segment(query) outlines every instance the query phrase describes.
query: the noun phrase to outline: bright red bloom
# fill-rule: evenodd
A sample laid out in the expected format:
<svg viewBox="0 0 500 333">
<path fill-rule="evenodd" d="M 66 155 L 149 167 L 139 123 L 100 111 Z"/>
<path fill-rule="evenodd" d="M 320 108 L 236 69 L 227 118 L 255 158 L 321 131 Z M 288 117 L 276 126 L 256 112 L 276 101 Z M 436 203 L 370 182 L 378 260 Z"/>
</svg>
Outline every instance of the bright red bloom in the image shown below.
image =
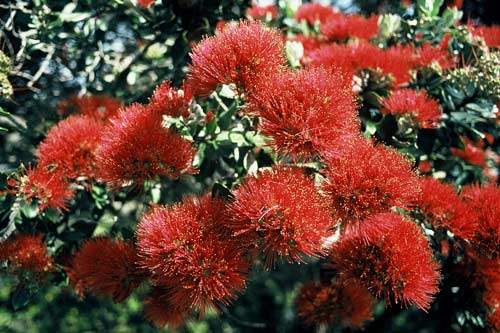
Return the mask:
<svg viewBox="0 0 500 333">
<path fill-rule="evenodd" d="M 138 5 L 144 8 L 148 8 L 153 3 L 154 3 L 155 0 L 137 0 Z"/>
<path fill-rule="evenodd" d="M 52 207 L 58 210 L 66 209 L 68 201 L 72 198 L 74 193 L 66 179 L 58 172 L 51 171 L 41 167 L 33 168 L 29 167 L 26 171 L 26 174 L 18 177 L 18 179 L 11 178 L 9 181 L 9 185 L 12 189 L 13 193 L 31 203 L 35 197 L 40 211 L 44 211 L 48 207 Z"/>
<path fill-rule="evenodd" d="M 211 307 L 222 304 L 226 305 L 236 298 L 235 294 L 245 288 L 245 281 L 249 264 L 237 238 L 231 236 L 231 232 L 226 226 L 228 222 L 228 215 L 223 201 L 219 199 L 212 199 L 206 195 L 202 197 L 193 197 L 184 199 L 182 203 L 169 207 L 156 207 L 142 217 L 137 229 L 138 246 L 140 251 L 142 265 L 152 273 L 155 284 L 169 289 L 169 302 L 183 308 L 192 306 L 201 308 L 202 313 L 207 306 Z"/>
<path fill-rule="evenodd" d="M 361 69 L 368 68 L 375 68 L 376 59 L 380 57 L 383 50 L 372 44 L 364 42 L 360 42 L 358 43 L 325 45 L 309 53 L 308 55 L 310 59 L 309 65 L 314 67 L 319 66 L 328 66 L 339 67 L 350 72 L 354 73 Z"/>
<path fill-rule="evenodd" d="M 468 162 L 473 165 L 484 166 L 486 161 L 486 155 L 484 149 L 484 142 L 481 140 L 474 142 L 462 135 L 460 138 L 464 144 L 464 149 L 452 147 L 450 150 L 452 154 Z"/>
<path fill-rule="evenodd" d="M 400 89 L 393 92 L 393 94 L 385 98 L 382 102 L 383 107 L 380 111 L 384 114 L 390 114 L 404 116 L 408 116 L 412 122 L 416 123 L 422 128 L 433 128 L 437 127 L 442 115 L 442 111 L 437 101 L 428 97 L 425 90 L 416 91 L 411 89 Z"/>
<path fill-rule="evenodd" d="M 396 86 L 409 82 L 411 79 L 410 71 L 415 65 L 415 61 L 412 47 L 407 46 L 397 45 L 384 50 L 380 55 L 380 57 L 374 58 L 375 62 L 371 69 L 380 69 L 384 73 L 393 77 Z"/>
<path fill-rule="evenodd" d="M 375 301 L 367 289 L 358 284 L 346 284 L 342 281 L 337 281 L 330 285 L 320 285 L 313 283 L 306 283 L 300 290 L 296 299 L 297 315 L 310 324 L 316 324 L 341 325 L 354 328 L 362 328 L 365 322 L 373 319 L 373 308 Z"/>
<path fill-rule="evenodd" d="M 418 169 L 420 173 L 428 173 L 432 171 L 432 162 L 429 160 L 421 160 L 418 166 Z"/>
<path fill-rule="evenodd" d="M 277 18 L 278 14 L 278 13 L 277 9 L 275 5 L 261 6 L 255 3 L 253 3 L 251 8 L 247 8 L 246 14 L 249 18 L 256 19 L 265 19 L 269 16 L 272 20 L 273 19 Z"/>
<path fill-rule="evenodd" d="M 121 100 L 105 95 L 85 95 L 81 97 L 74 95 L 65 100 L 60 102 L 58 106 L 58 113 L 65 116 L 74 112 L 93 117 L 97 119 L 107 119 L 115 115 L 119 109 L 123 107 L 123 104 Z"/>
<path fill-rule="evenodd" d="M 133 245 L 129 242 L 122 240 L 116 240 L 105 237 L 91 239 L 86 241 L 75 254 L 71 261 L 71 266 L 68 273 L 71 283 L 79 293 L 85 290 L 104 296 L 111 296 L 115 302 L 120 302 L 126 299 L 131 293 L 144 279 L 144 274 L 140 271 L 136 265 L 138 258 Z"/>
<path fill-rule="evenodd" d="M 190 93 L 184 89 L 179 89 L 171 87 L 171 81 L 163 81 L 155 90 L 149 102 L 149 108 L 161 114 L 167 115 L 172 117 L 187 116 L 189 115 L 189 108 L 192 97 Z"/>
<path fill-rule="evenodd" d="M 392 207 L 408 208 L 414 205 L 420 194 L 417 175 L 412 171 L 412 165 L 406 158 L 391 148 L 382 145 L 372 146 L 366 139 L 357 139 L 348 146 L 342 154 L 330 156 L 325 159 L 326 167 L 325 173 L 327 180 L 323 186 L 324 190 L 328 197 L 331 205 L 341 219 L 345 227 L 355 226 L 363 219 L 372 214 L 386 212 Z"/>
<path fill-rule="evenodd" d="M 186 172 L 192 172 L 191 166 L 195 151 L 191 144 L 174 131 L 163 127 L 161 115 L 142 105 L 132 104 L 109 121 L 102 134 L 101 145 L 97 153 L 97 161 L 100 172 L 99 176 L 104 181 L 116 186 L 125 185 L 131 182 L 141 184 L 146 180 L 150 179 L 157 175 L 175 178 Z"/>
<path fill-rule="evenodd" d="M 472 29 L 472 33 L 477 36 L 479 36 L 483 38 L 487 46 L 492 48 L 493 47 L 500 47 L 500 25 L 495 25 L 491 26 L 480 26 Z"/>
<path fill-rule="evenodd" d="M 304 55 L 307 56 L 310 52 L 315 50 L 324 44 L 326 41 L 319 36 L 314 36 L 310 35 L 306 36 L 302 34 L 298 34 L 289 38 L 290 41 L 294 41 L 299 42 L 301 43 L 304 49 Z"/>
<path fill-rule="evenodd" d="M 229 26 L 218 32 L 215 36 L 206 38 L 195 47 L 190 55 L 192 62 L 189 68 L 190 73 L 187 81 L 187 85 L 194 95 L 207 96 L 220 85 L 234 83 L 240 92 L 251 92 L 254 88 L 256 80 L 260 78 L 282 70 L 283 64 L 285 63 L 284 50 L 282 39 L 278 31 L 270 28 L 258 21 L 244 21 L 236 25 Z"/>
<path fill-rule="evenodd" d="M 9 261 L 9 269 L 16 274 L 26 270 L 36 273 L 46 273 L 53 270 L 53 259 L 48 253 L 46 246 L 43 240 L 43 235 L 18 235 L 1 243 L 0 244 L 0 261 Z"/>
<path fill-rule="evenodd" d="M 467 208 L 459 197 L 455 187 L 452 184 L 444 183 L 432 177 L 422 177 L 419 182 L 422 193 L 418 206 L 428 220 L 437 226 L 442 226 L 448 229 L 456 235 L 464 239 L 470 239 L 476 227 L 474 220 L 474 216 L 469 213 Z"/>
<path fill-rule="evenodd" d="M 399 85 L 410 81 L 411 77 L 410 72 L 415 66 L 415 60 L 412 47 L 397 45 L 384 50 L 366 42 L 360 42 L 351 44 L 335 44 L 324 46 L 308 54 L 310 61 L 307 65 L 316 66 L 330 66 L 339 67 L 354 73 L 361 69 L 381 70 L 385 75 L 391 75 L 396 85 Z"/>
<path fill-rule="evenodd" d="M 300 22 L 302 20 L 306 20 L 310 25 L 314 25 L 316 21 L 323 23 L 327 21 L 333 14 L 337 14 L 331 6 L 324 6 L 319 3 L 313 2 L 315 3 L 305 3 L 300 6 L 295 15 L 296 20 Z"/>
<path fill-rule="evenodd" d="M 339 14 L 337 15 L 333 15 L 321 25 L 321 31 L 329 40 L 341 40 L 350 37 L 354 37 L 367 40 L 376 36 L 378 32 L 378 16 L 373 15 L 367 18 L 357 14 L 343 15 Z"/>
<path fill-rule="evenodd" d="M 272 265 L 277 257 L 283 257 L 292 262 L 302 262 L 304 256 L 316 256 L 324 254 L 323 244 L 326 238 L 332 235 L 331 229 L 334 225 L 328 205 L 318 192 L 312 180 L 305 176 L 301 169 L 277 167 L 271 170 L 262 171 L 257 177 L 248 177 L 234 192 L 234 202 L 229 206 L 232 218 L 231 227 L 237 235 L 245 234 L 264 254 L 268 267 Z"/>
<path fill-rule="evenodd" d="M 470 219 L 469 223 L 475 226 L 474 234 L 471 240 L 472 246 L 478 250 L 483 255 L 488 258 L 493 258 L 497 259 L 500 255 L 500 186 L 489 184 L 481 187 L 476 185 L 465 187 L 462 194 L 466 207 L 476 214 L 475 217 Z"/>
<path fill-rule="evenodd" d="M 334 246 L 332 250 L 332 263 L 346 281 L 355 284 L 360 282 L 378 297 L 383 296 L 387 301 L 391 300 L 404 306 L 414 304 L 421 309 L 428 310 L 434 294 L 438 291 L 439 279 L 438 264 L 433 259 L 433 254 L 427 239 L 417 225 L 394 213 L 384 213 L 371 216 L 363 221 L 359 229 L 354 232 L 346 233 Z"/>
<path fill-rule="evenodd" d="M 333 145 L 341 144 L 346 137 L 351 137 L 359 133 L 359 126 L 356 116 L 356 108 L 351 87 L 351 78 L 341 72 L 319 68 L 281 73 L 268 78 L 261 83 L 259 87 L 251 97 L 248 111 L 261 117 L 262 121 L 260 128 L 263 134 L 271 138 L 270 144 L 278 153 L 290 155 L 297 159 L 308 159 L 327 149 Z"/>
<path fill-rule="evenodd" d="M 69 180 L 75 180 L 82 176 L 91 181 L 96 175 L 96 171 L 95 153 L 99 145 L 101 135 L 104 124 L 95 118 L 84 115 L 74 115 L 63 120 L 51 128 L 46 137 L 40 144 L 38 148 L 37 153 L 39 168 L 46 168 L 59 173 Z"/>
<path fill-rule="evenodd" d="M 426 42 L 421 47 L 417 49 L 415 65 L 428 66 L 435 62 L 439 64 L 442 69 L 449 69 L 455 66 L 455 61 L 445 45 L 440 45 L 433 47 L 430 43 Z"/>
<path fill-rule="evenodd" d="M 148 298 L 144 302 L 144 309 L 146 318 L 156 326 L 162 328 L 168 325 L 175 330 L 176 327 L 184 321 L 190 310 L 186 304 L 180 304 L 172 303 L 170 298 L 171 294 L 171 290 L 158 286 L 154 286 Z"/>
<path fill-rule="evenodd" d="M 463 5 L 463 0 L 453 0 L 446 6 L 451 7 L 457 7 L 457 9 L 461 9 Z"/>
</svg>

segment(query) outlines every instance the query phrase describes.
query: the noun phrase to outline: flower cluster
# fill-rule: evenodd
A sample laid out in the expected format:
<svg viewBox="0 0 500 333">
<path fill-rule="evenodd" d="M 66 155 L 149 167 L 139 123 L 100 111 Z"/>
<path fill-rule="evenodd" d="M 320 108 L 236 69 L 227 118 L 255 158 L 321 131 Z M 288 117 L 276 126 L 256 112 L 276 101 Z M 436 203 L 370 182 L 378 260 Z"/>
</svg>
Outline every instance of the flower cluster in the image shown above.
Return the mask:
<svg viewBox="0 0 500 333">
<path fill-rule="evenodd" d="M 235 298 L 235 294 L 244 289 L 249 262 L 238 239 L 231 236 L 225 204 L 222 200 L 205 195 L 201 197 L 186 198 L 183 202 L 170 207 L 157 206 L 142 217 L 137 229 L 137 237 L 141 266 L 150 272 L 154 285 L 163 290 L 162 296 L 156 297 L 150 303 L 148 312 L 153 321 L 161 323 L 165 322 L 163 313 L 158 310 L 157 303 L 175 304 L 185 315 L 190 308 L 199 309 L 203 312 L 207 307 L 213 308 L 217 305 L 227 305 Z"/>
<path fill-rule="evenodd" d="M 70 282 L 81 296 L 85 290 L 103 296 L 111 296 L 115 302 L 120 302 L 127 298 L 134 289 L 141 283 L 144 278 L 144 274 L 137 266 L 138 258 L 133 245 L 129 242 L 121 240 L 114 240 L 110 238 L 101 237 L 87 240 L 73 256 L 68 271 Z"/>
<path fill-rule="evenodd" d="M 231 218 L 230 227 L 238 235 L 242 235 L 264 253 L 268 267 L 274 263 L 276 257 L 284 257 L 291 261 L 302 262 L 304 256 L 316 256 L 326 253 L 322 246 L 326 239 L 331 236 L 334 223 L 328 205 L 324 199 L 318 192 L 312 180 L 305 176 L 302 170 L 298 169 L 280 167 L 270 170 L 264 171 L 255 177 L 248 177 L 234 192 L 234 201 L 230 207 Z"/>
</svg>

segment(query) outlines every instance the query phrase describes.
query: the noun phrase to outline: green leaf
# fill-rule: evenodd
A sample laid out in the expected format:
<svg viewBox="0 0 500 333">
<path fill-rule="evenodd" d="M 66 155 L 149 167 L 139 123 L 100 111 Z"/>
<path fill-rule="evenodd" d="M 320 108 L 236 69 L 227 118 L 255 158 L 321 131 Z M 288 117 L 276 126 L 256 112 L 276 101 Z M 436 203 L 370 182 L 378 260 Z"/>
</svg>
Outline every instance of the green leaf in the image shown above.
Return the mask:
<svg viewBox="0 0 500 333">
<path fill-rule="evenodd" d="M 444 0 L 417 0 L 417 6 L 419 10 L 423 15 L 424 16 L 430 17 L 434 17 L 438 15 L 440 7 L 442 6 Z"/>
<path fill-rule="evenodd" d="M 10 113 L 6 111 L 1 107 L 0 108 L 0 115 L 6 115 L 4 116 L 10 115 Z"/>
<path fill-rule="evenodd" d="M 39 212 L 39 209 L 37 204 L 33 203 L 24 202 L 21 207 L 21 211 L 24 216 L 30 219 L 36 218 Z"/>
<path fill-rule="evenodd" d="M 300 68 L 301 64 L 300 60 L 303 56 L 304 52 L 304 48 L 301 42 L 291 41 L 287 41 L 285 47 L 285 51 L 286 55 L 291 67 L 296 68 Z"/>
<path fill-rule="evenodd" d="M 394 35 L 400 28 L 401 26 L 401 18 L 399 15 L 389 14 L 385 14 L 381 16 L 380 16 L 378 21 L 379 31 L 379 36 L 385 39 L 387 39 Z"/>
<path fill-rule="evenodd" d="M 252 151 L 248 151 L 243 160 L 243 166 L 249 175 L 250 174 L 256 174 L 258 170 L 258 162 L 256 161 L 254 153 Z"/>
<path fill-rule="evenodd" d="M 61 13 L 60 16 L 61 21 L 66 22 L 80 22 L 85 20 L 91 17 L 91 13 L 89 12 L 78 12 L 74 13 Z"/>
<path fill-rule="evenodd" d="M 14 311 L 17 311 L 27 306 L 32 299 L 34 295 L 34 293 L 28 287 L 21 284 L 19 284 L 16 288 L 11 294 L 10 296 L 10 300 L 12 307 Z"/>
</svg>

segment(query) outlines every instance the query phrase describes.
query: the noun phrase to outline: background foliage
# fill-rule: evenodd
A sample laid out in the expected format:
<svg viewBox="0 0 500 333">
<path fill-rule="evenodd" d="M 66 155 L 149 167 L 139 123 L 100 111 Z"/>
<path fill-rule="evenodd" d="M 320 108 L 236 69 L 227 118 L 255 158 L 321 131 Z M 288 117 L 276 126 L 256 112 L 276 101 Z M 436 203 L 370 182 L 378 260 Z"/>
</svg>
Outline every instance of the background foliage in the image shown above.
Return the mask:
<svg viewBox="0 0 500 333">
<path fill-rule="evenodd" d="M 185 76 L 191 45 L 213 31 L 217 22 L 242 18 L 250 4 L 246 0 L 236 1 L 157 1 L 147 10 L 128 0 L 82 0 L 74 2 L 49 0 L 16 1 L 0 5 L 1 32 L 0 45 L 12 64 L 6 73 L 14 91 L 11 97 L 4 93 L 0 99 L 1 126 L 5 128 L 0 137 L 0 188 L 5 187 L 7 175 L 18 167 L 20 162 L 27 164 L 33 160 L 36 146 L 60 116 L 56 111 L 59 102 L 74 94 L 90 93 L 115 96 L 128 104 L 134 101 L 144 102 L 158 84 L 167 78 L 179 86 Z M 164 180 L 147 184 L 143 192 L 121 192 L 111 195 L 101 186 L 95 185 L 91 192 L 79 191 L 75 200 L 79 203 L 66 214 L 40 214 L 35 206 L 25 203 L 16 206 L 10 196 L 0 196 L 0 237 L 5 238 L 15 230 L 39 230 L 49 235 L 48 243 L 55 256 L 61 256 L 77 245 L 81 239 L 103 234 L 132 238 L 137 220 L 146 209 L 146 202 L 172 203 L 189 193 L 200 193 L 221 185 L 229 187 L 240 177 L 272 163 L 272 156 L 262 147 L 262 139 L 258 133 L 245 130 L 253 125 L 250 118 L 235 116 L 241 105 L 227 92 L 223 92 L 199 105 L 197 117 L 204 118 L 208 109 L 216 116 L 203 127 L 194 122 L 185 126 L 179 124 L 179 130 L 199 141 L 198 152 L 199 174 L 173 181 Z M 438 70 L 421 71 L 410 86 L 424 88 L 446 108 L 445 125 L 438 131 L 412 131 L 393 117 L 377 113 L 381 98 L 388 93 L 385 88 L 368 81 L 363 89 L 361 114 L 364 132 L 413 156 L 417 167 L 424 159 L 433 163 L 431 172 L 458 185 L 488 180 L 483 168 L 450 154 L 450 147 L 463 148 L 465 144 L 460 136 L 483 139 L 488 132 L 495 137 L 489 149 L 499 152 L 497 124 L 483 119 L 495 119 L 495 96 L 488 96 L 489 88 L 481 89 L 484 80 L 460 82 L 461 74 L 445 76 Z M 16 280 L 0 275 L 0 331 L 11 332 L 155 332 L 159 331 L 143 319 L 140 299 L 147 291 L 141 288 L 122 304 L 114 304 L 109 300 L 90 296 L 81 300 L 67 287 L 67 276 L 61 274 L 47 285 L 16 288 Z M 294 299 L 300 283 L 320 274 L 320 261 L 308 265 L 280 265 L 270 274 L 262 269 L 254 271 L 248 290 L 230 309 L 219 314 L 209 313 L 201 320 L 191 322 L 179 330 L 187 332 L 298 332 L 307 330 L 294 314 Z M 473 0 L 464 2 L 465 15 L 459 18 L 456 13 L 431 16 L 426 23 L 418 26 L 408 24 L 412 14 L 404 10 L 399 1 L 378 1 L 338 2 L 344 10 L 371 13 L 382 8 L 402 14 L 407 20 L 402 22 L 399 31 L 380 42 L 389 46 L 423 34 L 421 42 L 439 43 L 445 33 L 452 34 L 451 48 L 457 50 L 482 73 L 490 66 L 497 78 L 500 59 L 481 59 L 481 50 L 467 38 L 463 29 L 453 27 L 455 19 L 478 20 L 489 24 L 498 21 L 492 2 Z M 382 303 L 375 308 L 375 320 L 367 328 L 367 332 L 439 332 L 458 331 L 477 332 L 484 327 L 475 314 L 464 311 L 454 318 L 457 304 L 443 302 L 434 306 L 428 315 L 413 309 L 404 312 L 397 306 L 385 310 Z M 281 18 L 272 23 L 276 26 L 298 32 L 308 29 Z M 280 11 L 285 15 L 292 1 L 280 1 Z M 451 303 L 454 298 L 441 295 Z M 497 168 L 492 161 L 487 167 Z"/>
</svg>

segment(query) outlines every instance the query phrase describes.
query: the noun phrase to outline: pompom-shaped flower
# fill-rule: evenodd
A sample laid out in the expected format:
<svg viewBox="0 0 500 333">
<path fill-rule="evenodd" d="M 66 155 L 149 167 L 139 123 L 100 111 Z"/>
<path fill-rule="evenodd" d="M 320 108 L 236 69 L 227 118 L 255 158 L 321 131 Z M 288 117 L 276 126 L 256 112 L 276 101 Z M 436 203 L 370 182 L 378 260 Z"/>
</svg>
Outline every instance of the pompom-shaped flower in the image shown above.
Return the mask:
<svg viewBox="0 0 500 333">
<path fill-rule="evenodd" d="M 455 66 L 455 61 L 445 46 L 438 45 L 434 47 L 429 43 L 425 43 L 417 50 L 416 59 L 416 64 L 423 66 L 428 66 L 435 62 L 443 69 L 449 69 Z"/>
<path fill-rule="evenodd" d="M 66 209 L 68 201 L 72 198 L 74 193 L 69 184 L 59 172 L 51 171 L 41 167 L 33 168 L 29 167 L 26 171 L 26 175 L 20 175 L 16 178 L 9 179 L 10 192 L 14 193 L 18 196 L 31 203 L 35 198 L 40 211 L 44 211 L 47 207 L 51 207 L 60 210 Z"/>
<path fill-rule="evenodd" d="M 383 50 L 372 44 L 365 42 L 357 42 L 359 43 L 339 44 L 331 44 L 322 46 L 308 54 L 309 60 L 307 65 L 312 67 L 323 66 L 342 68 L 343 70 L 355 73 L 361 69 L 370 68 L 376 68 L 377 59 L 382 56 Z"/>
<path fill-rule="evenodd" d="M 323 23 L 327 21 L 333 14 L 337 14 L 331 6 L 324 6 L 319 3 L 315 2 L 313 3 L 306 3 L 300 6 L 295 15 L 296 20 L 300 22 L 302 20 L 307 21 L 310 25 L 314 25 L 317 21 Z"/>
<path fill-rule="evenodd" d="M 372 214 L 386 212 L 392 207 L 408 208 L 412 206 L 419 197 L 420 193 L 418 185 L 418 178 L 411 168 L 411 163 L 396 151 L 383 145 L 372 146 L 369 141 L 362 139 L 357 139 L 350 144 L 341 155 L 334 155 L 325 159 L 326 167 L 325 173 L 327 180 L 323 186 L 325 192 L 328 196 L 331 204 L 342 221 L 344 226 L 355 226 L 359 221 Z"/>
<path fill-rule="evenodd" d="M 134 289 L 141 283 L 144 278 L 144 273 L 139 270 L 136 264 L 138 259 L 134 246 L 129 242 L 122 240 L 116 240 L 105 237 L 91 239 L 86 241 L 75 254 L 71 261 L 71 266 L 69 269 L 70 282 L 80 294 L 84 290 L 86 290 L 104 296 L 111 296 L 115 302 L 120 302 L 127 298 Z"/>
<path fill-rule="evenodd" d="M 172 303 L 170 296 L 172 291 L 160 286 L 153 286 L 150 296 L 145 299 L 144 304 L 144 310 L 146 318 L 156 326 L 162 328 L 168 325 L 174 329 L 185 320 L 186 316 L 189 314 L 190 308 L 185 304 L 180 304 Z"/>
<path fill-rule="evenodd" d="M 156 112 L 173 117 L 178 117 L 182 115 L 186 116 L 189 115 L 189 107 L 192 97 L 190 93 L 184 89 L 178 89 L 171 87 L 171 81 L 164 81 L 154 91 L 150 99 L 148 107 Z"/>
<path fill-rule="evenodd" d="M 111 119 L 102 134 L 101 145 L 97 153 L 97 160 L 100 171 L 99 175 L 102 180 L 116 186 L 125 185 L 131 182 L 141 184 L 157 175 L 175 178 L 186 172 L 192 172 L 191 166 L 195 151 L 190 143 L 175 132 L 163 127 L 161 115 L 146 107 L 138 104 L 133 104 L 120 112 L 117 116 Z"/>
<path fill-rule="evenodd" d="M 275 5 L 261 6 L 253 2 L 252 7 L 251 7 L 247 9 L 246 13 L 247 17 L 251 18 L 252 19 L 267 19 L 268 17 L 271 19 L 275 19 L 278 15 L 278 11 Z"/>
<path fill-rule="evenodd" d="M 397 86 L 409 82 L 411 79 L 411 75 L 410 71 L 415 67 L 415 60 L 413 48 L 402 45 L 396 45 L 384 50 L 376 57 L 370 58 L 374 61 L 368 68 L 381 70 L 384 74 L 391 75 L 394 80 L 394 84 Z"/>
<path fill-rule="evenodd" d="M 495 25 L 491 26 L 480 26 L 472 29 L 472 31 L 474 35 L 482 37 L 488 47 L 500 47 L 500 26 L 498 25 Z"/>
<path fill-rule="evenodd" d="M 442 226 L 448 229 L 456 235 L 464 239 L 470 239 L 475 228 L 474 214 L 471 215 L 470 210 L 462 201 L 453 185 L 444 183 L 432 177 L 423 177 L 419 182 L 422 193 L 418 206 L 428 220 L 437 226 Z"/>
<path fill-rule="evenodd" d="M 248 177 L 234 192 L 234 201 L 230 207 L 232 219 L 231 226 L 237 235 L 243 234 L 259 248 L 261 248 L 265 256 L 268 266 L 272 265 L 278 256 L 284 257 L 290 261 L 301 262 L 304 256 L 318 256 L 324 253 L 322 246 L 326 238 L 332 235 L 330 229 L 334 226 L 328 206 L 322 196 L 320 196 L 312 180 L 305 176 L 301 169 L 277 167 L 271 170 L 263 171 L 255 177 Z"/>
<path fill-rule="evenodd" d="M 212 37 L 205 38 L 195 47 L 190 55 L 192 62 L 189 68 L 189 74 L 187 85 L 194 95 L 208 95 L 220 85 L 234 83 L 240 92 L 251 92 L 257 79 L 264 77 L 280 70 L 285 62 L 283 42 L 278 31 L 270 28 L 257 21 L 246 21 L 233 26 L 228 26 Z"/>
<path fill-rule="evenodd" d="M 464 145 L 463 149 L 454 147 L 450 148 L 451 153 L 456 156 L 474 165 L 480 166 L 484 166 L 486 162 L 486 154 L 484 150 L 484 144 L 483 139 L 475 142 L 464 136 L 460 136 L 461 139 Z"/>
<path fill-rule="evenodd" d="M 463 188 L 462 196 L 466 206 L 474 213 L 476 217 L 471 219 L 469 223 L 475 226 L 474 234 L 471 240 L 473 247 L 479 250 L 481 254 L 490 259 L 498 259 L 500 255 L 500 188 L 496 185 L 486 185 L 482 186 L 474 185 Z"/>
<path fill-rule="evenodd" d="M 48 253 L 46 246 L 43 240 L 43 235 L 18 235 L 1 243 L 0 244 L 0 261 L 9 261 L 9 268 L 13 273 L 17 274 L 23 271 L 30 271 L 36 273 L 45 273 L 53 270 L 53 259 Z"/>
<path fill-rule="evenodd" d="M 321 285 L 313 283 L 305 284 L 300 290 L 296 300 L 297 312 L 299 317 L 311 324 L 316 324 L 341 325 L 354 328 L 362 328 L 365 322 L 373 318 L 373 308 L 375 301 L 373 297 L 366 288 L 358 284 L 346 284 L 342 281 L 337 280 L 332 285 Z"/>
<path fill-rule="evenodd" d="M 438 265 L 433 259 L 433 255 L 427 239 L 417 225 L 394 213 L 382 213 L 373 215 L 362 222 L 360 228 L 355 231 L 346 234 L 332 247 L 332 261 L 334 266 L 348 283 L 361 283 L 378 297 L 382 296 L 387 300 L 391 300 L 406 306 L 414 304 L 421 309 L 428 310 L 434 294 L 438 291 L 439 279 Z"/>
<path fill-rule="evenodd" d="M 383 107 L 380 111 L 384 114 L 391 114 L 409 117 L 412 122 L 423 128 L 433 128 L 437 127 L 442 115 L 441 109 L 437 101 L 428 97 L 425 90 L 416 91 L 411 89 L 401 89 L 396 91 L 391 95 L 384 99 L 382 103 Z"/>
<path fill-rule="evenodd" d="M 143 216 L 137 229 L 137 235 L 142 265 L 152 273 L 155 284 L 170 290 L 168 301 L 181 308 L 193 306 L 198 307 L 203 311 L 207 306 L 211 307 L 222 304 L 226 305 L 236 297 L 235 295 L 245 287 L 245 280 L 249 263 L 245 257 L 238 240 L 231 236 L 231 232 L 226 228 L 228 217 L 224 202 L 218 199 L 212 199 L 207 195 L 201 197 L 193 197 L 184 199 L 182 203 L 169 207 L 156 207 Z"/>
<path fill-rule="evenodd" d="M 367 40 L 376 36 L 378 32 L 378 18 L 375 14 L 367 18 L 356 14 L 344 15 L 341 14 L 337 15 L 333 15 L 321 25 L 321 31 L 327 39 L 340 40 L 350 37 L 354 37 Z"/>
<path fill-rule="evenodd" d="M 60 102 L 58 106 L 58 113 L 64 116 L 73 113 L 81 114 L 103 120 L 114 116 L 123 105 L 121 100 L 105 95 L 85 95 L 81 97 L 74 95 L 65 100 Z"/>
<path fill-rule="evenodd" d="M 95 153 L 99 145 L 101 133 L 103 128 L 103 123 L 93 117 L 82 115 L 74 115 L 63 120 L 56 125 L 48 132 L 47 136 L 40 144 L 38 148 L 37 153 L 39 168 L 46 168 L 59 173 L 69 180 L 75 180 L 81 177 L 85 177 L 91 181 L 96 175 L 96 168 Z"/>
<path fill-rule="evenodd" d="M 261 117 L 260 128 L 263 134 L 271 138 L 270 144 L 278 153 L 291 155 L 296 159 L 308 159 L 333 146 L 342 144 L 345 138 L 355 136 L 359 131 L 359 127 L 356 117 L 356 109 L 351 87 L 351 78 L 341 72 L 319 68 L 314 68 L 308 70 L 280 73 L 270 77 L 259 85 L 259 89 L 251 96 L 251 102 L 247 111 Z"/>
</svg>

